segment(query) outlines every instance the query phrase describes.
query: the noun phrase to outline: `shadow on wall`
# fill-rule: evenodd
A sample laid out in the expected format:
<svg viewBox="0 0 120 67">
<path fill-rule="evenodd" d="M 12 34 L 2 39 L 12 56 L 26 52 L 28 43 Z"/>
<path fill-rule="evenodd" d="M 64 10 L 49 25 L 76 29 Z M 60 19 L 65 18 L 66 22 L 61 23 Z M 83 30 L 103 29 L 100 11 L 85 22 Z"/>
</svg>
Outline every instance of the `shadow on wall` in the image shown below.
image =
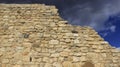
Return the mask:
<svg viewBox="0 0 120 67">
<path fill-rule="evenodd" d="M 93 63 L 89 62 L 87 62 L 81 67 L 95 67 Z"/>
</svg>

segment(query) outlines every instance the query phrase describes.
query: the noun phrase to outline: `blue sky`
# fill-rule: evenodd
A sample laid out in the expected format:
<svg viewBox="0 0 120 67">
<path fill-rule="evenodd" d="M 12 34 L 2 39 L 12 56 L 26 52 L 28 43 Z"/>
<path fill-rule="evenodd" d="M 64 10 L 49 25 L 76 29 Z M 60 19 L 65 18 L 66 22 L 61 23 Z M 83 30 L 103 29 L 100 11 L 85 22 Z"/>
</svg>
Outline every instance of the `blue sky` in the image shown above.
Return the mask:
<svg viewBox="0 0 120 67">
<path fill-rule="evenodd" d="M 90 26 L 94 28 L 98 33 L 99 31 L 100 36 L 104 38 L 107 41 L 113 46 L 116 47 L 120 47 L 120 6 L 119 8 L 120 4 L 120 0 L 0 0 L 1 3 L 21 3 L 19 4 L 26 3 L 36 3 L 41 4 L 43 3 L 49 5 L 55 5 L 59 10 L 60 15 L 63 19 L 67 20 L 70 24 L 84 26 Z"/>
<path fill-rule="evenodd" d="M 99 34 L 107 41 L 113 46 L 118 47 L 120 47 L 120 15 L 119 14 L 112 17 L 109 17 L 108 21 L 106 21 L 106 26 L 110 26 L 108 24 L 110 23 L 114 25 L 115 27 L 115 28 L 114 32 L 109 31 L 111 30 L 105 31 L 99 31 Z"/>
</svg>

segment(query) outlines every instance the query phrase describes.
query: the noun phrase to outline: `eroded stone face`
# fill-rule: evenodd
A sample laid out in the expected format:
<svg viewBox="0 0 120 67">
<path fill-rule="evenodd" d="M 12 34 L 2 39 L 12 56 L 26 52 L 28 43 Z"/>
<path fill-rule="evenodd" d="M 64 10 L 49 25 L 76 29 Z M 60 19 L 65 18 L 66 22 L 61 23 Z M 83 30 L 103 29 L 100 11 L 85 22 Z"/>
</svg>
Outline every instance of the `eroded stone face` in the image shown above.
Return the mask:
<svg viewBox="0 0 120 67">
<path fill-rule="evenodd" d="M 53 6 L 48 6 L 41 4 L 0 4 L 0 67 L 119 67 L 120 65 L 120 51 L 116 50 L 113 48 L 98 35 L 93 29 L 89 27 L 73 26 L 69 24 L 61 18 L 57 12 L 57 9 Z M 92 62 L 87 62 L 90 60 Z"/>
<path fill-rule="evenodd" d="M 94 67 L 94 64 L 90 62 L 86 62 L 82 67 Z"/>
</svg>

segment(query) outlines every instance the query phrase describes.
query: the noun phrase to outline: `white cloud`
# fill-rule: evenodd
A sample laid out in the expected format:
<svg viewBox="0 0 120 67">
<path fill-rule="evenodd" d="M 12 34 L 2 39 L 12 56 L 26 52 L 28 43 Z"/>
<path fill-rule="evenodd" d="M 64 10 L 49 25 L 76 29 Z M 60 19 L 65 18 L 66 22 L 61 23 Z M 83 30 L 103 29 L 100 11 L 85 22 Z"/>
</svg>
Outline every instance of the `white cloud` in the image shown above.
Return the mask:
<svg viewBox="0 0 120 67">
<path fill-rule="evenodd" d="M 107 0 L 103 0 L 105 1 L 99 0 L 101 1 L 97 0 L 94 0 L 94 2 L 90 2 L 89 0 L 85 0 L 87 1 L 83 4 L 78 4 L 74 6 L 73 6 L 70 8 L 63 10 L 63 14 L 66 19 L 72 24 L 80 25 L 85 26 L 90 26 L 97 30 L 97 31 L 106 30 L 111 30 L 111 32 L 115 32 L 116 26 L 112 25 L 108 26 L 110 27 L 105 26 L 105 24 L 109 17 L 116 14 L 120 12 L 120 7 L 119 9 L 120 4 L 120 0 L 109 0 L 111 1 Z"/>
<path fill-rule="evenodd" d="M 110 27 L 111 32 L 115 32 L 116 28 L 117 27 L 113 25 L 113 26 Z"/>
<path fill-rule="evenodd" d="M 103 33 L 103 37 L 107 36 L 109 34 L 107 33 Z"/>
</svg>

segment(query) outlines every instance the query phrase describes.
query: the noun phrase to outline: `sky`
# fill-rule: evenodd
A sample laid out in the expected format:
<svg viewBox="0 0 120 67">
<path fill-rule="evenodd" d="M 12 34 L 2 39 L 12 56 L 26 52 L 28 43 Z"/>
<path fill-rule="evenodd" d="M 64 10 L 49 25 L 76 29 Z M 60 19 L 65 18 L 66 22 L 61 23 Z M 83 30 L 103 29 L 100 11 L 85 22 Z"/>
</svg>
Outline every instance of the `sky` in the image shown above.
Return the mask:
<svg viewBox="0 0 120 67">
<path fill-rule="evenodd" d="M 120 4 L 120 0 L 0 0 L 0 3 L 13 3 L 26 4 L 24 3 L 29 4 L 34 3 L 50 5 L 54 5 L 59 9 L 58 13 L 59 11 L 60 16 L 64 19 L 68 21 L 68 23 L 75 25 L 86 26 L 90 26 L 96 30 L 99 34 L 102 37 L 107 41 L 114 47 L 115 47 L 119 48 L 120 46 L 120 6 L 119 8 Z"/>
</svg>

